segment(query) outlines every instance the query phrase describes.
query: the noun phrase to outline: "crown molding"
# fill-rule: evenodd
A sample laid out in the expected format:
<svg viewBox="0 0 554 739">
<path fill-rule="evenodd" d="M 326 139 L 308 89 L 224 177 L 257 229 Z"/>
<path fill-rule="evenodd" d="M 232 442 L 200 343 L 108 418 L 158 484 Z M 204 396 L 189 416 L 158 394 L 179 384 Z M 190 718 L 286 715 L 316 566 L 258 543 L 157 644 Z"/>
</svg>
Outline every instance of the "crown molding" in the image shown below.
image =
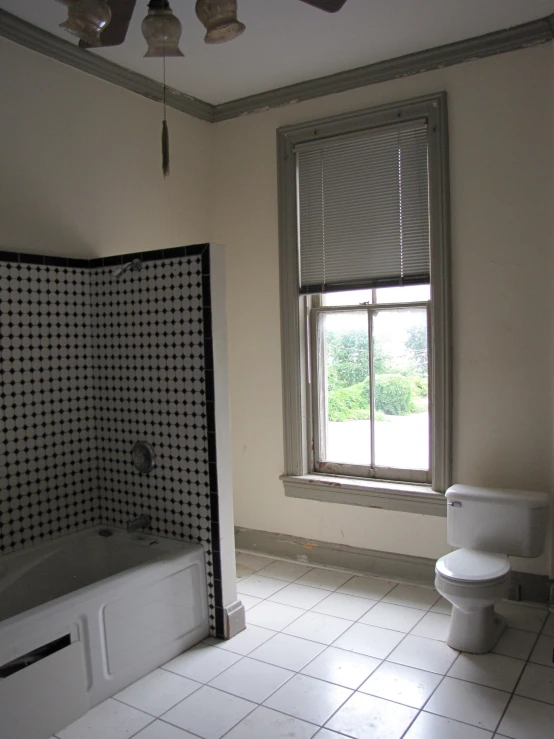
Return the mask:
<svg viewBox="0 0 554 739">
<path fill-rule="evenodd" d="M 218 122 L 241 116 L 395 79 L 546 43 L 554 39 L 554 14 L 547 17 L 510 28 L 342 72 L 287 86 L 216 105 L 211 104 L 171 88 L 167 88 L 166 101 L 169 107 L 208 122 Z M 126 69 L 106 59 L 79 47 L 0 9 L 0 35 L 23 46 L 92 75 L 158 102 L 162 100 L 163 85 L 143 75 Z"/>
<path fill-rule="evenodd" d="M 549 17 L 503 30 L 418 52 L 331 75 L 291 85 L 235 100 L 215 106 L 214 123 L 225 120 L 286 105 L 413 75 L 545 43 L 552 40 L 554 33 L 554 14 Z"/>
<path fill-rule="evenodd" d="M 163 85 L 143 75 L 126 69 L 98 55 L 87 51 L 7 12 L 0 8 L 0 35 L 9 40 L 68 65 L 135 93 L 142 95 L 157 102 L 161 102 L 163 97 Z M 205 121 L 213 122 L 215 106 L 171 88 L 166 89 L 166 103 L 170 107 Z"/>
</svg>

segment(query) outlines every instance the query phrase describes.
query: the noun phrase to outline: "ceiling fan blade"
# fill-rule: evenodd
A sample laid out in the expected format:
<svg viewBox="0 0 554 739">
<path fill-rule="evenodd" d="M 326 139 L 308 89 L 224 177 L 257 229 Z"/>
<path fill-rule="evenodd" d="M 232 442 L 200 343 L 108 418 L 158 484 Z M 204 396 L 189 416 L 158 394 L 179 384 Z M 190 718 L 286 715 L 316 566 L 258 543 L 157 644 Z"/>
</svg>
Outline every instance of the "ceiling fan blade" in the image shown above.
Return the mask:
<svg viewBox="0 0 554 739">
<path fill-rule="evenodd" d="M 111 21 L 102 32 L 100 37 L 101 41 L 100 47 L 118 46 L 124 42 L 133 13 L 136 4 L 136 0 L 107 0 L 112 12 Z M 91 48 L 90 44 L 81 40 L 78 45 L 82 48 Z"/>
<path fill-rule="evenodd" d="M 312 6 L 330 13 L 335 13 L 339 11 L 345 4 L 346 0 L 301 0 L 304 2 Z"/>
</svg>

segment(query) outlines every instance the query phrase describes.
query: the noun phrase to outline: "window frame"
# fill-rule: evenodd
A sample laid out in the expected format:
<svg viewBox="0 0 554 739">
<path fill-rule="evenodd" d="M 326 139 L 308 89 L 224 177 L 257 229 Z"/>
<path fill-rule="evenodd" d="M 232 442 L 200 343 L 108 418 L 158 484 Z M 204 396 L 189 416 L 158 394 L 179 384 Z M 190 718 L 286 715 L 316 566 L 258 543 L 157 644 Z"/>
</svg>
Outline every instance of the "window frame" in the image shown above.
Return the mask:
<svg viewBox="0 0 554 739">
<path fill-rule="evenodd" d="M 430 336 L 430 300 L 425 301 L 417 300 L 398 303 L 373 302 L 369 304 L 336 305 L 326 306 L 321 304 L 320 295 L 308 296 L 307 306 L 309 339 L 309 363 L 310 407 L 312 418 L 312 429 L 319 428 L 319 433 L 312 432 L 312 442 L 309 446 L 309 468 L 313 469 L 315 474 L 332 474 L 344 477 L 431 484 L 431 469 L 425 470 L 389 468 L 375 464 L 373 466 L 342 462 L 322 461 L 321 449 L 325 447 L 325 434 L 321 409 L 322 394 L 325 384 L 323 376 L 325 361 L 323 354 L 323 343 L 320 337 L 318 321 L 319 317 L 326 314 L 343 313 L 366 313 L 368 328 L 368 367 L 370 379 L 370 407 L 374 408 L 374 399 L 375 377 L 373 365 L 374 358 L 372 342 L 373 330 L 373 314 L 378 312 L 418 309 L 424 310 L 426 315 L 427 335 Z M 429 448 L 432 448 L 432 408 L 429 406 Z M 374 419 L 372 419 L 371 444 L 372 449 L 371 458 L 375 456 L 375 438 Z M 428 353 L 428 368 L 431 363 L 431 351 Z M 429 375 L 429 387 L 433 386 Z"/>
<path fill-rule="evenodd" d="M 452 355 L 451 328 L 450 237 L 448 134 L 446 93 L 442 92 L 406 101 L 281 128 L 277 132 L 280 277 L 284 435 L 284 473 L 282 478 L 287 496 L 446 516 L 444 493 L 451 481 L 452 453 Z M 312 415 L 310 410 L 308 301 L 299 291 L 297 232 L 297 202 L 295 145 L 327 137 L 347 134 L 422 118 L 428 121 L 429 189 L 431 254 L 430 351 L 430 403 L 432 408 L 430 461 L 431 485 L 313 473 L 311 466 Z"/>
</svg>

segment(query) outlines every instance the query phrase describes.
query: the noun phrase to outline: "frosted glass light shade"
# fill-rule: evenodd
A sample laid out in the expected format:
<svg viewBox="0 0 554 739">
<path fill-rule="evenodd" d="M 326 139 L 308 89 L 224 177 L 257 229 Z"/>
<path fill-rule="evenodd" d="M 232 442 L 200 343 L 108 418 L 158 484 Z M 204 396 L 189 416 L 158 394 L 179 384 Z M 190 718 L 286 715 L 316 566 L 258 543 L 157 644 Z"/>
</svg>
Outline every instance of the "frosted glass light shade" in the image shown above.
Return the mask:
<svg viewBox="0 0 554 739">
<path fill-rule="evenodd" d="M 73 35 L 93 46 L 97 46 L 101 45 L 100 35 L 111 19 L 111 10 L 107 0 L 102 0 L 57 0 L 68 7 L 68 19 L 59 25 Z"/>
<path fill-rule="evenodd" d="M 182 31 L 182 26 L 178 18 L 174 16 L 167 0 L 151 0 L 148 6 L 148 13 L 142 22 L 142 33 L 148 45 L 148 49 L 144 56 L 149 57 L 184 57 L 178 46 Z"/>
<path fill-rule="evenodd" d="M 245 29 L 245 25 L 237 20 L 237 0 L 197 0 L 195 9 L 197 16 L 207 30 L 204 41 L 209 44 L 217 44 L 232 40 L 242 34 Z"/>
</svg>

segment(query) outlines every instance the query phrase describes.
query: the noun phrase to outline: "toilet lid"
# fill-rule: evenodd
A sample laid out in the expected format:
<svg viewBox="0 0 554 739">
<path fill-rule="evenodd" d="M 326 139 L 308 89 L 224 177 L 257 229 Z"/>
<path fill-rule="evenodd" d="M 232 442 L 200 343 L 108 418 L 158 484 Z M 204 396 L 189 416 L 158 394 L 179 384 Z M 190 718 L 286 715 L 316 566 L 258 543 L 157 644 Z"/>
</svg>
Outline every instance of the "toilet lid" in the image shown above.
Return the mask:
<svg viewBox="0 0 554 739">
<path fill-rule="evenodd" d="M 464 581 L 490 581 L 498 579 L 508 574 L 510 570 L 510 563 L 507 555 L 466 549 L 461 548 L 439 559 L 436 566 L 437 571 L 445 578 Z"/>
</svg>

